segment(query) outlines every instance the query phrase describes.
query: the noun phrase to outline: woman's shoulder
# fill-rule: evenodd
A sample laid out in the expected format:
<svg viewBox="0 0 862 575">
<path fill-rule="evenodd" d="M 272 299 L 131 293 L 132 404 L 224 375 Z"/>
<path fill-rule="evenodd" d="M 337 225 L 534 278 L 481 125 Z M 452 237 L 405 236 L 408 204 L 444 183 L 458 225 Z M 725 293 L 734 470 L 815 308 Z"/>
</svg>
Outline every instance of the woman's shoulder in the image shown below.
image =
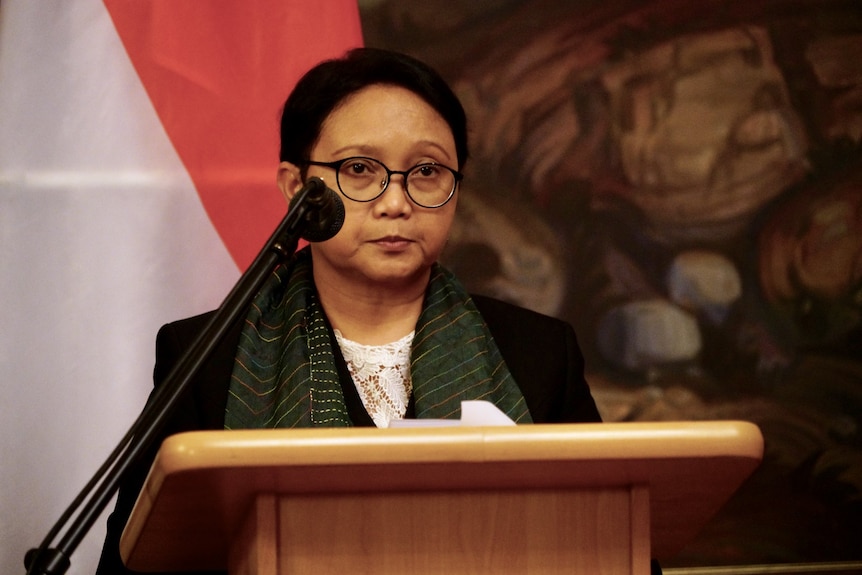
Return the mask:
<svg viewBox="0 0 862 575">
<path fill-rule="evenodd" d="M 525 355 L 531 358 L 531 362 L 540 358 L 544 361 L 559 361 L 571 352 L 581 356 L 574 330 L 568 322 L 520 306 L 487 296 L 473 295 L 472 298 L 495 341 L 508 362 Z"/>
<path fill-rule="evenodd" d="M 208 327 L 217 312 L 210 311 L 201 314 L 176 320 L 164 325 L 159 329 L 156 339 L 156 355 L 155 378 L 158 383 L 165 378 L 174 365 L 195 343 Z M 215 345 L 202 367 L 210 378 L 213 374 L 225 371 L 229 374 L 233 364 L 233 358 L 240 338 L 242 321 L 237 320 L 220 335 L 213 333 L 208 334 L 215 340 Z"/>
<path fill-rule="evenodd" d="M 471 298 L 482 315 L 492 332 L 499 330 L 518 329 L 522 331 L 547 330 L 557 333 L 572 329 L 566 321 L 495 298 L 477 294 L 471 294 Z"/>
<path fill-rule="evenodd" d="M 584 360 L 573 328 L 569 322 L 490 297 L 478 295 L 471 297 L 482 315 L 513 377 L 520 387 L 535 422 L 540 423 L 583 422 L 597 422 L 601 420 L 584 375 Z"/>
<path fill-rule="evenodd" d="M 201 332 L 215 314 L 217 310 L 212 310 L 203 313 L 171 321 L 161 327 L 160 331 L 163 332 L 169 331 L 184 335 L 189 334 L 193 336 Z"/>
</svg>

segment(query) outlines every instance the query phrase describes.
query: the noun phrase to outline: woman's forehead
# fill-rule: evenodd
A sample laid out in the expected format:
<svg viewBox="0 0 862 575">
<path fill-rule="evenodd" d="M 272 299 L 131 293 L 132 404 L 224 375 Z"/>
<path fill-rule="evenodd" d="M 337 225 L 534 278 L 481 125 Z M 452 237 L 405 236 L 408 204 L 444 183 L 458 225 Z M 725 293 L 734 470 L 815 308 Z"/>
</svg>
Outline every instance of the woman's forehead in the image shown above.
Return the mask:
<svg viewBox="0 0 862 575">
<path fill-rule="evenodd" d="M 398 86 L 374 84 L 352 94 L 333 110 L 322 125 L 315 149 L 326 148 L 327 152 L 336 155 L 373 155 L 394 147 L 401 150 L 431 150 L 436 148 L 451 161 L 456 157 L 454 138 L 450 126 L 441 115 L 418 95 L 407 89 Z"/>
</svg>

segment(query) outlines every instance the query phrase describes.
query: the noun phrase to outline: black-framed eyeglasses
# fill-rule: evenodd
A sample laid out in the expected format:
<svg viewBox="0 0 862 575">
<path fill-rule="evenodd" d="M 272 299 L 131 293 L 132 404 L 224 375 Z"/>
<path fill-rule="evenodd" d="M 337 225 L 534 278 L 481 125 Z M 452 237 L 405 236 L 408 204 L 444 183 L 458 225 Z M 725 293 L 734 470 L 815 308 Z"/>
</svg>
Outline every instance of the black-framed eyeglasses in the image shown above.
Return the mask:
<svg viewBox="0 0 862 575">
<path fill-rule="evenodd" d="M 335 170 L 338 188 L 346 198 L 359 202 L 370 202 L 381 196 L 388 187 L 392 175 L 402 175 L 404 179 L 403 186 L 409 198 L 419 206 L 427 208 L 438 208 L 446 204 L 454 195 L 459 181 L 463 180 L 463 175 L 455 170 L 444 165 L 436 163 L 421 163 L 405 171 L 391 170 L 380 161 L 369 157 L 355 156 L 331 162 L 305 161 L 301 164 L 327 167 Z"/>
</svg>

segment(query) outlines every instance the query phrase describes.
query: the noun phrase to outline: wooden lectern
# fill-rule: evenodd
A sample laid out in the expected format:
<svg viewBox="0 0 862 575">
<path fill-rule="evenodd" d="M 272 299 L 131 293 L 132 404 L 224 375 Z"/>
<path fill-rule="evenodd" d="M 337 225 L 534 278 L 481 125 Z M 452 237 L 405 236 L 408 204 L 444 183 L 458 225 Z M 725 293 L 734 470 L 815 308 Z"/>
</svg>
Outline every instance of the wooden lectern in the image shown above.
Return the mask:
<svg viewBox="0 0 862 575">
<path fill-rule="evenodd" d="M 172 436 L 164 442 L 122 537 L 121 554 L 130 568 L 143 571 L 225 569 L 236 575 L 359 573 L 392 574 L 648 574 L 650 557 L 669 558 L 690 540 L 753 471 L 762 459 L 763 439 L 757 426 L 743 422 L 689 422 L 382 429 L 364 428 L 193 432 Z"/>
</svg>

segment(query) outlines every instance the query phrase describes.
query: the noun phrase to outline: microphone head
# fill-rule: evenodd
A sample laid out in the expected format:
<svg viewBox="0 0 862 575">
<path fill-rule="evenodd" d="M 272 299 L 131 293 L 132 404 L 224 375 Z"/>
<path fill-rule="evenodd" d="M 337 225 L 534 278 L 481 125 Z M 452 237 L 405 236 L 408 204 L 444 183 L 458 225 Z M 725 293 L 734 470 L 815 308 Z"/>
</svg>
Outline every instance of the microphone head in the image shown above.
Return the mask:
<svg viewBox="0 0 862 575">
<path fill-rule="evenodd" d="M 306 195 L 300 190 L 291 202 L 291 208 L 298 199 L 304 195 L 307 209 L 303 224 L 303 230 L 299 237 L 310 242 L 321 242 L 330 239 L 336 235 L 343 225 L 345 216 L 344 204 L 336 191 L 330 190 L 320 178 L 311 177 L 305 185 L 308 191 Z"/>
</svg>

